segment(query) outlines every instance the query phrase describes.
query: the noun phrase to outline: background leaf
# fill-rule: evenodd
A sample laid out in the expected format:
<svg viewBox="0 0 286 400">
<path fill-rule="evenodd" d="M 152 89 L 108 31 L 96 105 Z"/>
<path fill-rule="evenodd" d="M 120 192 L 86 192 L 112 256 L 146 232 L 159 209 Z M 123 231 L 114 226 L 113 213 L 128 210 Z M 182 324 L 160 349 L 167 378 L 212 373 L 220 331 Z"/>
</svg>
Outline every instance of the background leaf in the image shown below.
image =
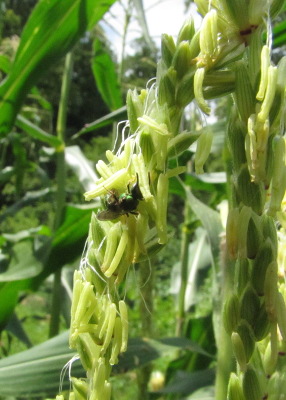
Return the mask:
<svg viewBox="0 0 286 400">
<path fill-rule="evenodd" d="M 85 125 L 81 130 L 74 135 L 73 134 L 72 139 L 75 139 L 82 135 L 86 133 L 95 131 L 103 127 L 107 126 L 111 124 L 115 121 L 117 121 L 128 118 L 127 117 L 127 109 L 125 105 L 117 110 L 113 111 L 113 112 L 108 114 L 97 120 Z"/>
<path fill-rule="evenodd" d="M 65 150 L 65 159 L 68 166 L 72 169 L 86 192 L 93 189 L 94 183 L 98 178 L 95 172 L 91 162 L 87 159 L 81 150 L 78 146 L 68 146 Z"/>
<path fill-rule="evenodd" d="M 107 50 L 99 39 L 95 39 L 93 44 L 94 56 L 92 62 L 92 69 L 96 83 L 98 89 L 104 101 L 108 106 L 111 111 L 115 110 L 119 108 L 123 105 L 121 92 L 116 71 L 115 65 L 110 55 Z"/>
<path fill-rule="evenodd" d="M 75 354 L 68 346 L 68 336 L 69 332 L 65 332 L 60 335 L 30 349 L 7 358 L 0 361 L 0 384 L 2 396 L 27 396 L 31 397 L 46 396 L 54 396 L 59 390 L 59 381 L 62 369 L 66 364 Z M 134 369 L 146 364 L 160 357 L 172 355 L 174 352 L 194 346 L 198 350 L 200 346 L 196 346 L 190 341 L 183 338 L 168 338 L 161 341 L 139 338 L 135 339 L 130 338 L 127 352 L 122 354 L 119 360 L 119 364 L 114 367 L 114 372 L 119 373 Z M 81 377 L 85 377 L 85 372 L 79 362 L 77 361 L 72 364 L 72 376 Z M 64 390 L 69 389 L 70 384 L 68 380 L 68 371 L 64 374 L 63 387 Z"/>
<path fill-rule="evenodd" d="M 97 22 L 114 2 L 114 0 L 105 0 L 93 2 L 95 0 L 41 0 L 34 9 L 24 29 L 19 47 L 13 64 L 10 72 L 6 79 L 0 84 L 0 136 L 3 136 L 11 130 L 16 116 L 24 100 L 26 95 L 39 78 L 46 72 L 48 68 L 56 62 L 70 50 L 87 29 Z"/>
</svg>

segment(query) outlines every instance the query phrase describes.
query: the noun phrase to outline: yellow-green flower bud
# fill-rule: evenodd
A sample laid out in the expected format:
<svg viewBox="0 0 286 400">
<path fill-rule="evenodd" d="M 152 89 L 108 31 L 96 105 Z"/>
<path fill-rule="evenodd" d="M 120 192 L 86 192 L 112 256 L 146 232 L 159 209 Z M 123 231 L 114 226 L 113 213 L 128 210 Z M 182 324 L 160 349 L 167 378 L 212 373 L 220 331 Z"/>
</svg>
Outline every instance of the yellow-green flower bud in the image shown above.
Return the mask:
<svg viewBox="0 0 286 400">
<path fill-rule="evenodd" d="M 247 366 L 247 359 L 245 351 L 244 345 L 240 336 L 237 332 L 233 332 L 231 336 L 231 340 L 235 357 L 239 365 L 241 371 L 243 372 L 246 370 Z"/>
<path fill-rule="evenodd" d="M 242 318 L 249 322 L 249 324 L 253 327 L 255 327 L 256 318 L 259 312 L 260 308 L 260 300 L 258 296 L 254 290 L 251 286 L 248 286 L 245 290 L 240 300 L 240 312 L 241 318 Z"/>
<path fill-rule="evenodd" d="M 105 230 L 103 228 L 104 225 L 97 219 L 95 213 L 92 213 L 90 225 L 90 235 L 92 242 L 92 246 L 96 249 L 97 249 L 101 246 L 102 246 L 102 250 L 104 253 L 106 244 L 105 241 L 103 242 L 104 237 L 105 239 L 106 234 Z"/>
<path fill-rule="evenodd" d="M 175 92 L 176 74 L 177 76 L 176 71 L 174 68 L 170 67 L 168 71 L 161 77 L 159 81 L 158 94 L 158 101 L 161 106 L 165 103 L 169 105 L 167 106 L 171 106 L 175 104 Z"/>
<path fill-rule="evenodd" d="M 242 124 L 239 120 L 238 116 L 233 113 L 231 116 L 227 131 L 228 145 L 231 153 L 233 166 L 234 170 L 237 171 L 240 166 L 244 164 L 246 161 L 244 142 L 245 133 Z"/>
<path fill-rule="evenodd" d="M 248 6 L 249 20 L 249 25 L 252 26 L 257 26 L 263 23 L 263 20 L 267 14 L 269 10 L 269 3 L 267 2 L 262 2 L 259 0 L 253 0 L 251 1 L 250 1 Z"/>
<path fill-rule="evenodd" d="M 102 333 L 101 331 L 100 337 L 103 337 L 103 344 L 101 350 L 102 357 L 105 353 L 111 341 L 114 331 L 115 322 L 116 316 L 116 312 L 117 312 L 115 304 L 112 303 L 109 307 L 107 312 L 107 316 L 106 318 L 108 321 L 107 330 Z"/>
<path fill-rule="evenodd" d="M 201 53 L 200 60 L 197 67 L 210 67 L 213 62 L 213 58 L 217 55 L 219 51 L 218 40 L 218 25 L 217 27 L 218 19 L 217 11 L 213 9 L 207 13 L 203 20 L 201 28 L 200 37 L 200 45 Z"/>
<path fill-rule="evenodd" d="M 230 400 L 246 400 L 243 393 L 241 382 L 238 376 L 232 372 L 230 376 L 229 382 L 228 385 L 228 392 L 227 399 Z"/>
<path fill-rule="evenodd" d="M 107 268 L 106 270 L 105 268 L 104 274 L 105 276 L 110 277 L 114 274 L 122 258 L 128 243 L 128 234 L 127 229 L 123 229 L 122 231 L 122 235 L 117 246 L 116 251 L 114 255 L 112 260 Z M 103 270 L 104 266 L 102 266 Z"/>
<path fill-rule="evenodd" d="M 250 115 L 255 113 L 255 94 L 253 90 L 248 71 L 247 67 L 244 61 L 238 61 L 236 64 L 236 84 L 235 91 L 234 95 L 239 114 L 241 119 L 246 126 L 247 122 Z"/>
<path fill-rule="evenodd" d="M 251 207 L 258 215 L 261 215 L 263 210 L 265 198 L 265 191 L 263 183 L 261 181 L 260 183 L 252 182 L 248 169 L 246 165 L 242 166 L 237 178 L 236 184 L 237 192 L 240 197 L 242 202 L 247 206 Z"/>
<path fill-rule="evenodd" d="M 278 269 L 276 261 L 272 261 L 268 266 L 265 276 L 264 286 L 264 290 L 265 306 L 268 316 L 269 320 L 272 322 L 277 322 L 277 315 L 278 311 L 277 308 L 278 290 L 277 283 L 278 279 L 277 272 Z"/>
<path fill-rule="evenodd" d="M 149 175 L 144 159 L 144 157 L 141 152 L 139 155 L 135 154 L 132 156 L 132 160 L 136 174 L 138 174 L 138 180 L 140 185 L 140 189 L 143 197 L 145 201 L 146 202 L 150 201 L 153 197 L 153 196 L 150 191 L 149 176 Z M 162 149 L 157 149 L 156 154 L 160 154 L 160 157 L 166 162 L 167 147 L 166 150 L 164 147 L 166 141 L 166 146 L 167 146 L 167 142 L 166 137 L 157 138 L 159 143 L 161 138 L 162 145 Z"/>
<path fill-rule="evenodd" d="M 257 341 L 260 341 L 266 337 L 269 332 L 270 326 L 270 322 L 268 318 L 268 315 L 265 308 L 265 304 L 263 303 L 262 303 L 259 311 L 256 317 L 254 326 L 253 327 L 254 334 Z"/>
<path fill-rule="evenodd" d="M 229 256 L 233 259 L 237 257 L 238 245 L 238 236 L 239 214 L 239 210 L 238 208 L 234 208 L 229 211 L 226 228 L 226 235 L 227 247 Z"/>
<path fill-rule="evenodd" d="M 276 259 L 277 255 L 278 243 L 277 234 L 277 230 L 273 218 L 266 214 L 262 214 L 262 225 L 263 235 L 264 239 L 270 238 L 273 248 L 273 259 Z"/>
<path fill-rule="evenodd" d="M 259 112 L 257 117 L 258 121 L 264 122 L 268 118 L 269 114 L 275 95 L 278 72 L 277 67 L 269 66 L 268 71 L 267 87 L 263 102 L 261 106 L 260 112 Z"/>
<path fill-rule="evenodd" d="M 207 71 L 204 78 L 204 82 L 205 86 L 226 86 L 230 85 L 230 89 L 234 88 L 235 80 L 235 76 L 233 72 L 234 71 L 222 70 L 209 70 L 211 71 Z"/>
<path fill-rule="evenodd" d="M 190 103 L 194 98 L 194 77 L 196 69 L 193 65 L 183 78 L 177 85 L 176 102 L 180 107 L 184 107 Z"/>
<path fill-rule="evenodd" d="M 154 144 L 152 138 L 152 136 L 148 130 L 144 131 L 144 129 L 140 134 L 139 143 L 143 156 L 146 165 L 149 165 L 155 152 L 155 149 Z"/>
<path fill-rule="evenodd" d="M 274 251 L 272 243 L 270 239 L 271 238 L 267 238 L 260 248 L 255 259 L 253 260 L 252 271 L 252 276 L 251 278 L 252 284 L 258 295 L 261 296 L 264 294 L 264 287 L 266 271 L 269 265 L 274 259 Z"/>
<path fill-rule="evenodd" d="M 130 128 L 131 133 L 135 133 L 139 125 L 137 119 L 139 117 L 143 114 L 143 105 L 139 96 L 136 90 L 133 91 L 129 90 L 127 94 L 126 104 L 127 106 L 127 112 Z"/>
<path fill-rule="evenodd" d="M 190 56 L 192 60 L 196 58 L 199 55 L 200 51 L 200 31 L 197 31 L 194 35 L 191 41 L 190 42 Z"/>
<path fill-rule="evenodd" d="M 99 355 L 100 348 L 93 337 L 90 333 L 80 333 L 76 344 L 76 348 L 78 353 L 80 357 L 81 362 L 85 370 L 90 370 L 93 366 L 97 359 Z"/>
<path fill-rule="evenodd" d="M 128 338 L 128 312 L 126 304 L 123 300 L 120 300 L 119 303 L 119 311 L 121 320 L 122 328 L 122 342 L 120 350 L 120 352 L 124 352 L 127 350 Z"/>
<path fill-rule="evenodd" d="M 268 69 L 270 65 L 270 51 L 269 46 L 265 45 L 262 49 L 261 54 L 261 73 L 260 84 L 258 92 L 256 96 L 257 100 L 262 101 L 264 97 L 266 91 L 268 80 Z"/>
<path fill-rule="evenodd" d="M 75 396 L 75 400 L 86 400 L 88 395 L 88 386 L 86 381 L 82 379 L 78 379 L 73 377 L 71 379 L 72 385 L 74 392 Z"/>
<path fill-rule="evenodd" d="M 263 393 L 256 373 L 253 369 L 249 367 L 245 373 L 243 379 L 243 389 L 244 395 L 247 400 L 261 400 L 263 397 Z"/>
<path fill-rule="evenodd" d="M 237 328 L 237 332 L 239 335 L 242 341 L 244 348 L 246 359 L 247 363 L 250 359 L 254 351 L 255 347 L 255 339 L 254 335 L 253 330 L 250 325 L 246 320 L 241 320 Z"/>
<path fill-rule="evenodd" d="M 104 387 L 103 395 L 102 399 L 106 400 L 110 400 L 111 398 L 111 385 L 110 383 L 106 381 Z"/>
<path fill-rule="evenodd" d="M 263 356 L 263 364 L 265 373 L 267 377 L 270 377 L 275 371 L 277 363 L 278 355 L 278 346 L 277 329 L 276 324 L 272 324 L 270 341 L 267 346 L 265 352 Z"/>
<path fill-rule="evenodd" d="M 203 167 L 210 153 L 212 144 L 213 137 L 213 133 L 210 129 L 205 129 L 199 137 L 197 142 L 197 146 L 195 156 L 195 169 L 197 174 L 201 174 L 204 173 Z"/>
<path fill-rule="evenodd" d="M 256 218 L 255 219 L 253 214 L 253 217 L 250 218 L 248 226 L 247 237 L 247 257 L 251 259 L 255 258 L 261 245 L 263 240 L 263 236 L 262 236 L 260 219 Z"/>
<path fill-rule="evenodd" d="M 105 250 L 103 263 L 101 267 L 101 270 L 105 273 L 107 269 L 108 269 L 114 258 L 115 254 L 117 250 L 118 241 L 122 234 L 122 226 L 120 222 L 118 222 L 111 227 L 107 235 L 106 240 L 106 250 Z"/>
<path fill-rule="evenodd" d="M 234 280 L 236 291 L 237 289 L 238 294 L 241 294 L 244 289 L 249 281 L 250 273 L 250 266 L 249 261 L 247 258 L 241 259 L 243 258 L 238 258 L 235 264 L 235 276 Z"/>
<path fill-rule="evenodd" d="M 215 68 L 223 68 L 232 63 L 241 59 L 245 50 L 245 45 L 246 44 L 234 41 L 224 45 L 221 49 L 220 52 L 215 61 Z M 227 72 L 226 77 L 228 80 L 228 84 L 233 83 L 233 90 L 235 81 L 234 78 L 234 73 L 231 71 L 221 71 L 221 73 L 226 72 Z"/>
<path fill-rule="evenodd" d="M 227 8 L 227 10 L 234 22 L 240 30 L 245 30 L 248 26 L 249 25 L 248 20 L 248 2 L 245 0 L 226 0 L 224 3 Z"/>
<path fill-rule="evenodd" d="M 192 56 L 190 50 L 190 45 L 188 41 L 183 41 L 178 45 L 173 59 L 172 65 L 176 71 L 178 79 L 182 79 L 183 77 L 188 71 L 191 65 L 192 60 Z"/>
<path fill-rule="evenodd" d="M 176 49 L 176 45 L 175 45 L 173 37 L 169 35 L 165 34 L 163 34 L 161 40 L 161 50 L 162 58 L 167 68 L 171 66 L 172 62 Z"/>
<path fill-rule="evenodd" d="M 204 113 L 208 114 L 210 113 L 210 109 L 206 102 L 204 98 L 203 91 L 203 84 L 205 73 L 205 68 L 198 68 L 194 76 L 194 92 L 195 98 L 198 104 L 198 105 Z"/>
<path fill-rule="evenodd" d="M 240 211 L 239 215 L 238 234 L 238 257 L 242 258 L 246 258 L 247 256 L 247 234 L 249 225 L 249 221 L 252 215 L 252 211 L 250 207 L 243 206 Z"/>
<path fill-rule="evenodd" d="M 233 293 L 227 300 L 224 306 L 223 315 L 224 326 L 227 333 L 231 335 L 232 332 L 235 331 L 237 327 L 240 320 L 240 313 L 239 300 L 237 295 Z"/>
<path fill-rule="evenodd" d="M 203 16 L 204 16 L 208 13 L 209 9 L 209 3 L 204 0 L 195 0 L 194 2 L 196 5 L 199 13 Z"/>
<path fill-rule="evenodd" d="M 181 28 L 178 35 L 177 44 L 178 44 L 183 41 L 191 41 L 195 33 L 195 30 L 194 21 L 192 17 L 188 18 L 190 19 L 187 19 Z"/>
<path fill-rule="evenodd" d="M 102 356 L 102 358 L 99 358 L 98 363 L 95 369 L 94 370 L 93 385 L 90 395 L 90 400 L 109 400 L 104 396 L 105 394 L 105 385 L 107 376 L 109 375 L 108 372 L 105 360 Z"/>
<path fill-rule="evenodd" d="M 106 194 L 108 190 L 121 188 L 127 186 L 126 181 L 127 183 L 129 179 L 128 174 L 126 168 L 122 168 L 114 173 L 113 175 L 104 181 L 100 182 L 96 187 L 95 189 L 84 193 L 85 199 L 86 201 L 90 201 L 96 197 L 101 196 Z"/>
<path fill-rule="evenodd" d="M 188 131 L 183 131 L 168 141 L 168 156 L 169 158 L 173 157 L 177 157 L 190 147 L 199 137 L 200 135 L 196 133 L 186 132 Z"/>
<path fill-rule="evenodd" d="M 122 344 L 122 323 L 120 317 L 116 317 L 115 321 L 113 338 L 112 343 L 111 356 L 109 361 L 110 365 L 114 365 L 114 364 L 118 363 L 118 355 L 119 355 Z"/>
<path fill-rule="evenodd" d="M 90 315 L 90 307 L 92 309 L 95 305 L 96 300 L 93 289 L 93 286 L 88 282 L 83 281 L 82 284 L 80 296 L 78 303 L 75 310 L 74 323 L 76 327 L 80 326 L 80 324 L 87 324 L 89 321 L 91 314 L 92 316 L 92 311 Z"/>
</svg>

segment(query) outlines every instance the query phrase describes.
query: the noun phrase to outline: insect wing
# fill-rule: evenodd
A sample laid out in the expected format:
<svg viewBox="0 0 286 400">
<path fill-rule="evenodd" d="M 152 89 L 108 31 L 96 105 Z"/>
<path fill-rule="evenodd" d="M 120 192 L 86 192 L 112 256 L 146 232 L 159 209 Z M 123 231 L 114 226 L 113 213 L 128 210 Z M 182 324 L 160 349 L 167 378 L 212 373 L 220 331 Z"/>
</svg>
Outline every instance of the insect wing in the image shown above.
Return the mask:
<svg viewBox="0 0 286 400">
<path fill-rule="evenodd" d="M 98 220 L 105 221 L 110 221 L 116 219 L 120 216 L 122 215 L 122 213 L 118 211 L 104 210 L 100 212 L 96 214 L 96 216 Z"/>
</svg>

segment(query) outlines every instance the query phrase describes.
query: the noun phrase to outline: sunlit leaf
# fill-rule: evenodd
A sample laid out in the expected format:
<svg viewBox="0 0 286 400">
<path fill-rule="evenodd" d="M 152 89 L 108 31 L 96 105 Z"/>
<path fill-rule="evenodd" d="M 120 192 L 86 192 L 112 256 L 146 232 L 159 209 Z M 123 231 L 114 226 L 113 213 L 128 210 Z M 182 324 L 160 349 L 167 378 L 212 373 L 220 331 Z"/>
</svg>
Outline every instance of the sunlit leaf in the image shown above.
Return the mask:
<svg viewBox="0 0 286 400">
<path fill-rule="evenodd" d="M 10 70 L 11 66 L 12 65 L 10 60 L 6 55 L 2 54 L 0 54 L 0 70 L 2 71 L 6 74 L 8 74 L 9 70 Z"/>
<path fill-rule="evenodd" d="M 7 271 L 0 273 L 0 282 L 5 282 L 21 280 L 33 277 L 39 274 L 43 268 L 42 262 L 38 259 L 33 248 L 33 240 L 24 240 L 19 242 L 13 246 L 13 251 L 11 261 L 9 264 L 9 267 Z"/>
<path fill-rule="evenodd" d="M 47 70 L 51 66 L 55 63 L 70 50 L 84 33 L 88 29 L 95 23 L 100 20 L 103 15 L 115 1 L 113 0 L 104 0 L 100 1 L 88 0 L 40 0 L 34 9 L 22 33 L 19 47 L 16 54 L 15 59 L 10 72 L 6 79 L 0 84 L 0 137 L 8 133 L 13 125 L 16 116 L 28 92 L 36 82 Z"/>
<path fill-rule="evenodd" d="M 65 150 L 65 158 L 66 162 L 69 166 L 74 172 L 77 178 L 82 185 L 85 191 L 88 191 L 93 189 L 95 181 L 98 179 L 91 162 L 87 159 L 81 150 L 78 146 L 68 146 Z"/>
<path fill-rule="evenodd" d="M 96 83 L 97 88 L 100 93 L 102 98 L 109 108 L 109 109 L 113 111 L 123 106 L 122 96 L 116 71 L 115 64 L 107 50 L 103 45 L 99 39 L 95 39 L 93 46 L 94 55 L 92 61 L 92 69 Z"/>
<path fill-rule="evenodd" d="M 220 234 L 223 230 L 223 229 L 219 213 L 208 206 L 195 197 L 189 188 L 185 187 L 187 199 L 188 199 L 190 207 L 202 223 L 203 226 L 206 230 L 208 234 L 212 248 L 214 256 L 217 256 L 219 253 L 220 238 Z"/>
</svg>

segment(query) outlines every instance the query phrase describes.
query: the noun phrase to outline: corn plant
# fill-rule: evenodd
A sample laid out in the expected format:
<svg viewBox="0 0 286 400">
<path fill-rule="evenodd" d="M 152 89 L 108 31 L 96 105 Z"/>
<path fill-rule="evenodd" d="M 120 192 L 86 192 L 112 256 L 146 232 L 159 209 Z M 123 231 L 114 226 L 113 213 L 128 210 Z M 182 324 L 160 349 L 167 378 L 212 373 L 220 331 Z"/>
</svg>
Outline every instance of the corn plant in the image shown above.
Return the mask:
<svg viewBox="0 0 286 400">
<path fill-rule="evenodd" d="M 217 399 L 253 399 L 271 398 L 273 389 L 283 377 L 283 369 L 278 362 L 279 354 L 283 354 L 286 312 L 283 281 L 279 280 L 278 244 L 275 220 L 279 217 L 285 189 L 285 147 L 283 122 L 285 82 L 285 58 L 276 67 L 271 60 L 271 28 L 268 22 L 278 11 L 283 2 L 233 1 L 217 1 L 211 2 L 197 1 L 198 8 L 203 16 L 202 28 L 196 32 L 192 19 L 186 22 L 179 33 L 176 43 L 171 36 L 162 35 L 162 58 L 158 65 L 156 83 L 140 93 L 129 91 L 127 98 L 128 120 L 124 130 L 126 135 L 117 152 L 106 152 L 108 163 L 98 161 L 96 168 L 101 177 L 93 190 L 85 194 L 86 201 L 106 194 L 105 210 L 92 217 L 85 255 L 80 270 L 75 272 L 75 278 L 70 345 L 76 349 L 87 372 L 87 380 L 73 380 L 75 398 L 110 399 L 110 385 L 108 381 L 111 366 L 117 362 L 118 355 L 127 348 L 127 311 L 123 300 L 118 299 L 117 285 L 123 280 L 130 265 L 151 257 L 168 239 L 166 220 L 169 178 L 184 173 L 184 166 L 168 169 L 168 158 L 175 157 L 190 146 L 193 140 L 198 140 L 195 160 L 196 172 L 201 174 L 211 146 L 212 134 L 206 129 L 198 138 L 189 132 L 180 132 L 180 124 L 184 107 L 194 100 L 205 114 L 210 114 L 210 108 L 206 100 L 232 92 L 234 101 L 227 132 L 228 149 L 232 167 L 229 179 L 231 197 L 226 232 L 228 270 L 222 283 L 223 325 L 217 329 L 218 362 L 215 395 Z M 233 369 L 230 353 L 235 356 L 236 365 Z M 129 197 L 132 204 L 129 209 L 126 202 Z M 261 35 L 266 30 L 266 44 Z"/>
<path fill-rule="evenodd" d="M 166 33 L 162 36 L 161 59 L 158 63 L 156 78 L 143 91 L 130 90 L 127 95 L 127 121 L 123 129 L 122 139 L 114 149 L 106 152 L 107 161 L 99 160 L 95 166 L 99 176 L 92 189 L 84 194 L 86 201 L 102 198 L 102 208 L 91 216 L 88 235 L 80 265 L 74 274 L 74 282 L 69 343 L 87 374 L 81 378 L 71 377 L 72 388 L 68 399 L 109 400 L 112 396 L 110 378 L 112 367 L 118 363 L 122 354 L 128 350 L 128 309 L 119 289 L 132 265 L 139 264 L 139 268 L 146 268 L 146 260 L 152 267 L 152 257 L 162 249 L 169 239 L 167 226 L 169 180 L 187 172 L 186 166 L 178 164 L 179 156 L 196 142 L 194 162 L 196 174 L 202 174 L 211 149 L 213 132 L 206 126 L 199 133 L 181 129 L 185 107 L 194 101 L 202 113 L 208 115 L 212 111 L 208 100 L 232 94 L 232 103 L 225 137 L 229 202 L 224 245 L 222 238 L 220 257 L 216 253 L 213 261 L 215 273 L 214 314 L 214 328 L 217 351 L 216 372 L 213 399 L 239 400 L 282 399 L 285 394 L 285 364 L 286 316 L 284 270 L 285 219 L 283 205 L 286 183 L 285 147 L 284 128 L 286 59 L 282 57 L 277 65 L 273 62 L 271 20 L 279 13 L 284 1 L 215 0 L 211 2 L 196 0 L 198 10 L 203 18 L 201 27 L 196 31 L 192 17 L 183 24 L 176 41 Z M 203 207 L 187 188 L 186 195 L 192 209 L 200 215 L 212 242 L 212 234 L 208 229 Z M 17 113 L 9 104 L 5 104 L 10 114 Z M 64 394 L 59 394 L 57 400 L 64 400 Z M 174 158 L 177 164 L 169 163 Z M 185 313 L 180 309 L 180 318 Z M 183 332 L 180 325 L 177 333 Z"/>
</svg>

